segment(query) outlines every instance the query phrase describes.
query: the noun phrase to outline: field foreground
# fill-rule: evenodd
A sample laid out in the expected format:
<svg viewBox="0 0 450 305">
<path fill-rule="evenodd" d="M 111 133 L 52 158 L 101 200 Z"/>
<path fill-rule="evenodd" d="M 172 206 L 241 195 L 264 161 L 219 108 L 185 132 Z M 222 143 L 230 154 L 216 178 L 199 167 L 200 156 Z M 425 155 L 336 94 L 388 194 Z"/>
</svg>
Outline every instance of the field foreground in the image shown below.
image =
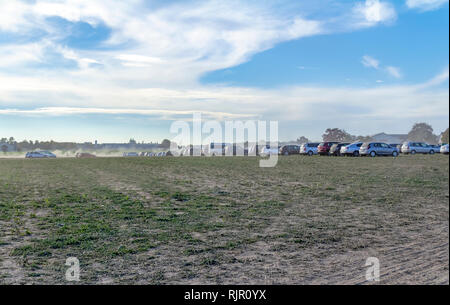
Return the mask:
<svg viewBox="0 0 450 305">
<path fill-rule="evenodd" d="M 366 283 L 366 258 L 377 257 L 380 263 L 380 284 L 449 284 L 449 157 L 441 155 L 429 156 L 415 155 L 395 158 L 281 157 L 276 168 L 259 168 L 257 157 L 108 158 L 36 160 L 0 159 L 0 284 L 65 284 L 66 258 L 76 256 L 81 265 L 80 284 L 352 284 Z"/>
</svg>

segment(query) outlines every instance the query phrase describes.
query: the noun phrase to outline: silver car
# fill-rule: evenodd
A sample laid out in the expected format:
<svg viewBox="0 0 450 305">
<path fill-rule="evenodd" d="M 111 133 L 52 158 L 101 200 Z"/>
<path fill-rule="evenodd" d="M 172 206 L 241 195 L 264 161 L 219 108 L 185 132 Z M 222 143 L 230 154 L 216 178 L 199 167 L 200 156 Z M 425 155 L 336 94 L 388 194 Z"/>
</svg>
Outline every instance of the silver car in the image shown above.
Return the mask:
<svg viewBox="0 0 450 305">
<path fill-rule="evenodd" d="M 449 144 L 443 144 L 440 149 L 440 153 L 445 154 L 449 154 Z"/>
<path fill-rule="evenodd" d="M 359 150 L 363 143 L 364 142 L 355 142 L 348 145 L 341 147 L 340 151 L 341 155 L 350 156 L 359 156 Z"/>
<path fill-rule="evenodd" d="M 398 153 L 397 149 L 392 147 L 388 144 L 380 142 L 367 142 L 362 144 L 360 148 L 359 153 L 361 156 L 369 156 L 374 157 L 383 155 L 397 157 Z"/>
<path fill-rule="evenodd" d="M 25 156 L 25 158 L 56 158 L 56 155 L 48 151 L 33 151 L 31 152 L 27 152 Z"/>
<path fill-rule="evenodd" d="M 300 146 L 300 154 L 305 155 L 311 156 L 317 154 L 317 148 L 320 143 L 316 142 L 318 143 L 305 143 Z"/>
<path fill-rule="evenodd" d="M 428 144 L 427 143 L 419 142 L 404 142 L 401 148 L 401 152 L 405 154 L 411 154 L 413 155 L 417 153 L 428 154 L 432 154 L 436 153 L 436 148 L 434 148 Z"/>
</svg>

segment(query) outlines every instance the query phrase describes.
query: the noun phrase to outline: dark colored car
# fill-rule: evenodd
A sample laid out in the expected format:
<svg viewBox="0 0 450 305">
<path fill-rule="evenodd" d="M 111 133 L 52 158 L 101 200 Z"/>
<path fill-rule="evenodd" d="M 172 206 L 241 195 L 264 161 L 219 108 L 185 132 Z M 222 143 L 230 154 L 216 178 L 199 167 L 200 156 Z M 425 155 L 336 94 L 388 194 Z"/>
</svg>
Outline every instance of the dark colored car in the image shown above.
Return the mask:
<svg viewBox="0 0 450 305">
<path fill-rule="evenodd" d="M 330 151 L 329 150 L 330 155 L 336 156 L 340 156 L 341 155 L 340 151 L 343 146 L 346 146 L 352 143 L 348 143 L 344 142 L 345 143 L 340 143 L 334 144 L 331 146 Z"/>
<path fill-rule="evenodd" d="M 300 146 L 298 145 L 283 145 L 279 150 L 279 154 L 282 155 L 288 155 L 299 154 L 300 152 Z"/>
<path fill-rule="evenodd" d="M 399 153 L 401 152 L 401 148 L 402 144 L 394 143 L 393 143 L 388 144 L 392 147 L 397 149 L 398 153 Z"/>
<path fill-rule="evenodd" d="M 332 146 L 335 144 L 337 144 L 340 142 L 322 142 L 318 145 L 317 150 L 319 155 L 329 155 L 331 147 Z"/>
</svg>

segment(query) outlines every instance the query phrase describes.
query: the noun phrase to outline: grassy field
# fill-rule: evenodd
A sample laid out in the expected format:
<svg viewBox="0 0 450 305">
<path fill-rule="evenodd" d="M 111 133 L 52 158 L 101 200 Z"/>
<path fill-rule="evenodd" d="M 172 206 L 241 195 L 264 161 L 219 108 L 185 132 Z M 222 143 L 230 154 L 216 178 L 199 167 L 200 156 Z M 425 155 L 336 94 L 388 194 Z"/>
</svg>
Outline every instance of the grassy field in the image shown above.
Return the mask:
<svg viewBox="0 0 450 305">
<path fill-rule="evenodd" d="M 366 258 L 373 255 L 380 260 L 381 283 L 449 283 L 449 157 L 416 155 L 382 158 L 307 157 L 299 156 L 281 157 L 276 168 L 259 168 L 256 157 L 111 158 L 38 160 L 0 159 L 0 284 L 25 283 L 65 284 L 66 257 L 76 256 L 81 264 L 81 284 L 111 283 L 118 284 L 349 284 L 365 282 Z"/>
</svg>

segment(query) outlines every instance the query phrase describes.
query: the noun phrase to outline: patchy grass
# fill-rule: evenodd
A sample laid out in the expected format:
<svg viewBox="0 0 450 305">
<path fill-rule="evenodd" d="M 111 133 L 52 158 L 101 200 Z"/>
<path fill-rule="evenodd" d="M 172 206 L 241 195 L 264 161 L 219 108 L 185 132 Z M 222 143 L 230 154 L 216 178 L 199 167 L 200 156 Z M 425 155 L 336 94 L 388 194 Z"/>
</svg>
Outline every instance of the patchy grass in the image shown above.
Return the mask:
<svg viewBox="0 0 450 305">
<path fill-rule="evenodd" d="M 199 284 L 246 283 L 337 283 L 354 280 L 365 274 L 363 258 L 372 253 L 382 257 L 401 252 L 400 261 L 411 261 L 411 266 L 407 265 L 386 275 L 390 282 L 448 283 L 448 178 L 449 156 L 418 156 L 391 158 L 281 157 L 276 168 L 259 168 L 256 157 L 208 158 L 194 157 L 172 158 L 113 158 L 40 160 L 0 159 L 0 283 L 65 283 L 65 258 L 75 256 L 81 261 L 81 283 L 145 283 L 156 284 L 195 283 Z M 421 272 L 421 277 L 412 277 L 413 272 Z M 333 270 L 340 264 L 347 269 Z M 428 250 L 426 244 L 431 244 L 434 250 Z M 333 261 L 340 254 L 342 259 Z"/>
</svg>

